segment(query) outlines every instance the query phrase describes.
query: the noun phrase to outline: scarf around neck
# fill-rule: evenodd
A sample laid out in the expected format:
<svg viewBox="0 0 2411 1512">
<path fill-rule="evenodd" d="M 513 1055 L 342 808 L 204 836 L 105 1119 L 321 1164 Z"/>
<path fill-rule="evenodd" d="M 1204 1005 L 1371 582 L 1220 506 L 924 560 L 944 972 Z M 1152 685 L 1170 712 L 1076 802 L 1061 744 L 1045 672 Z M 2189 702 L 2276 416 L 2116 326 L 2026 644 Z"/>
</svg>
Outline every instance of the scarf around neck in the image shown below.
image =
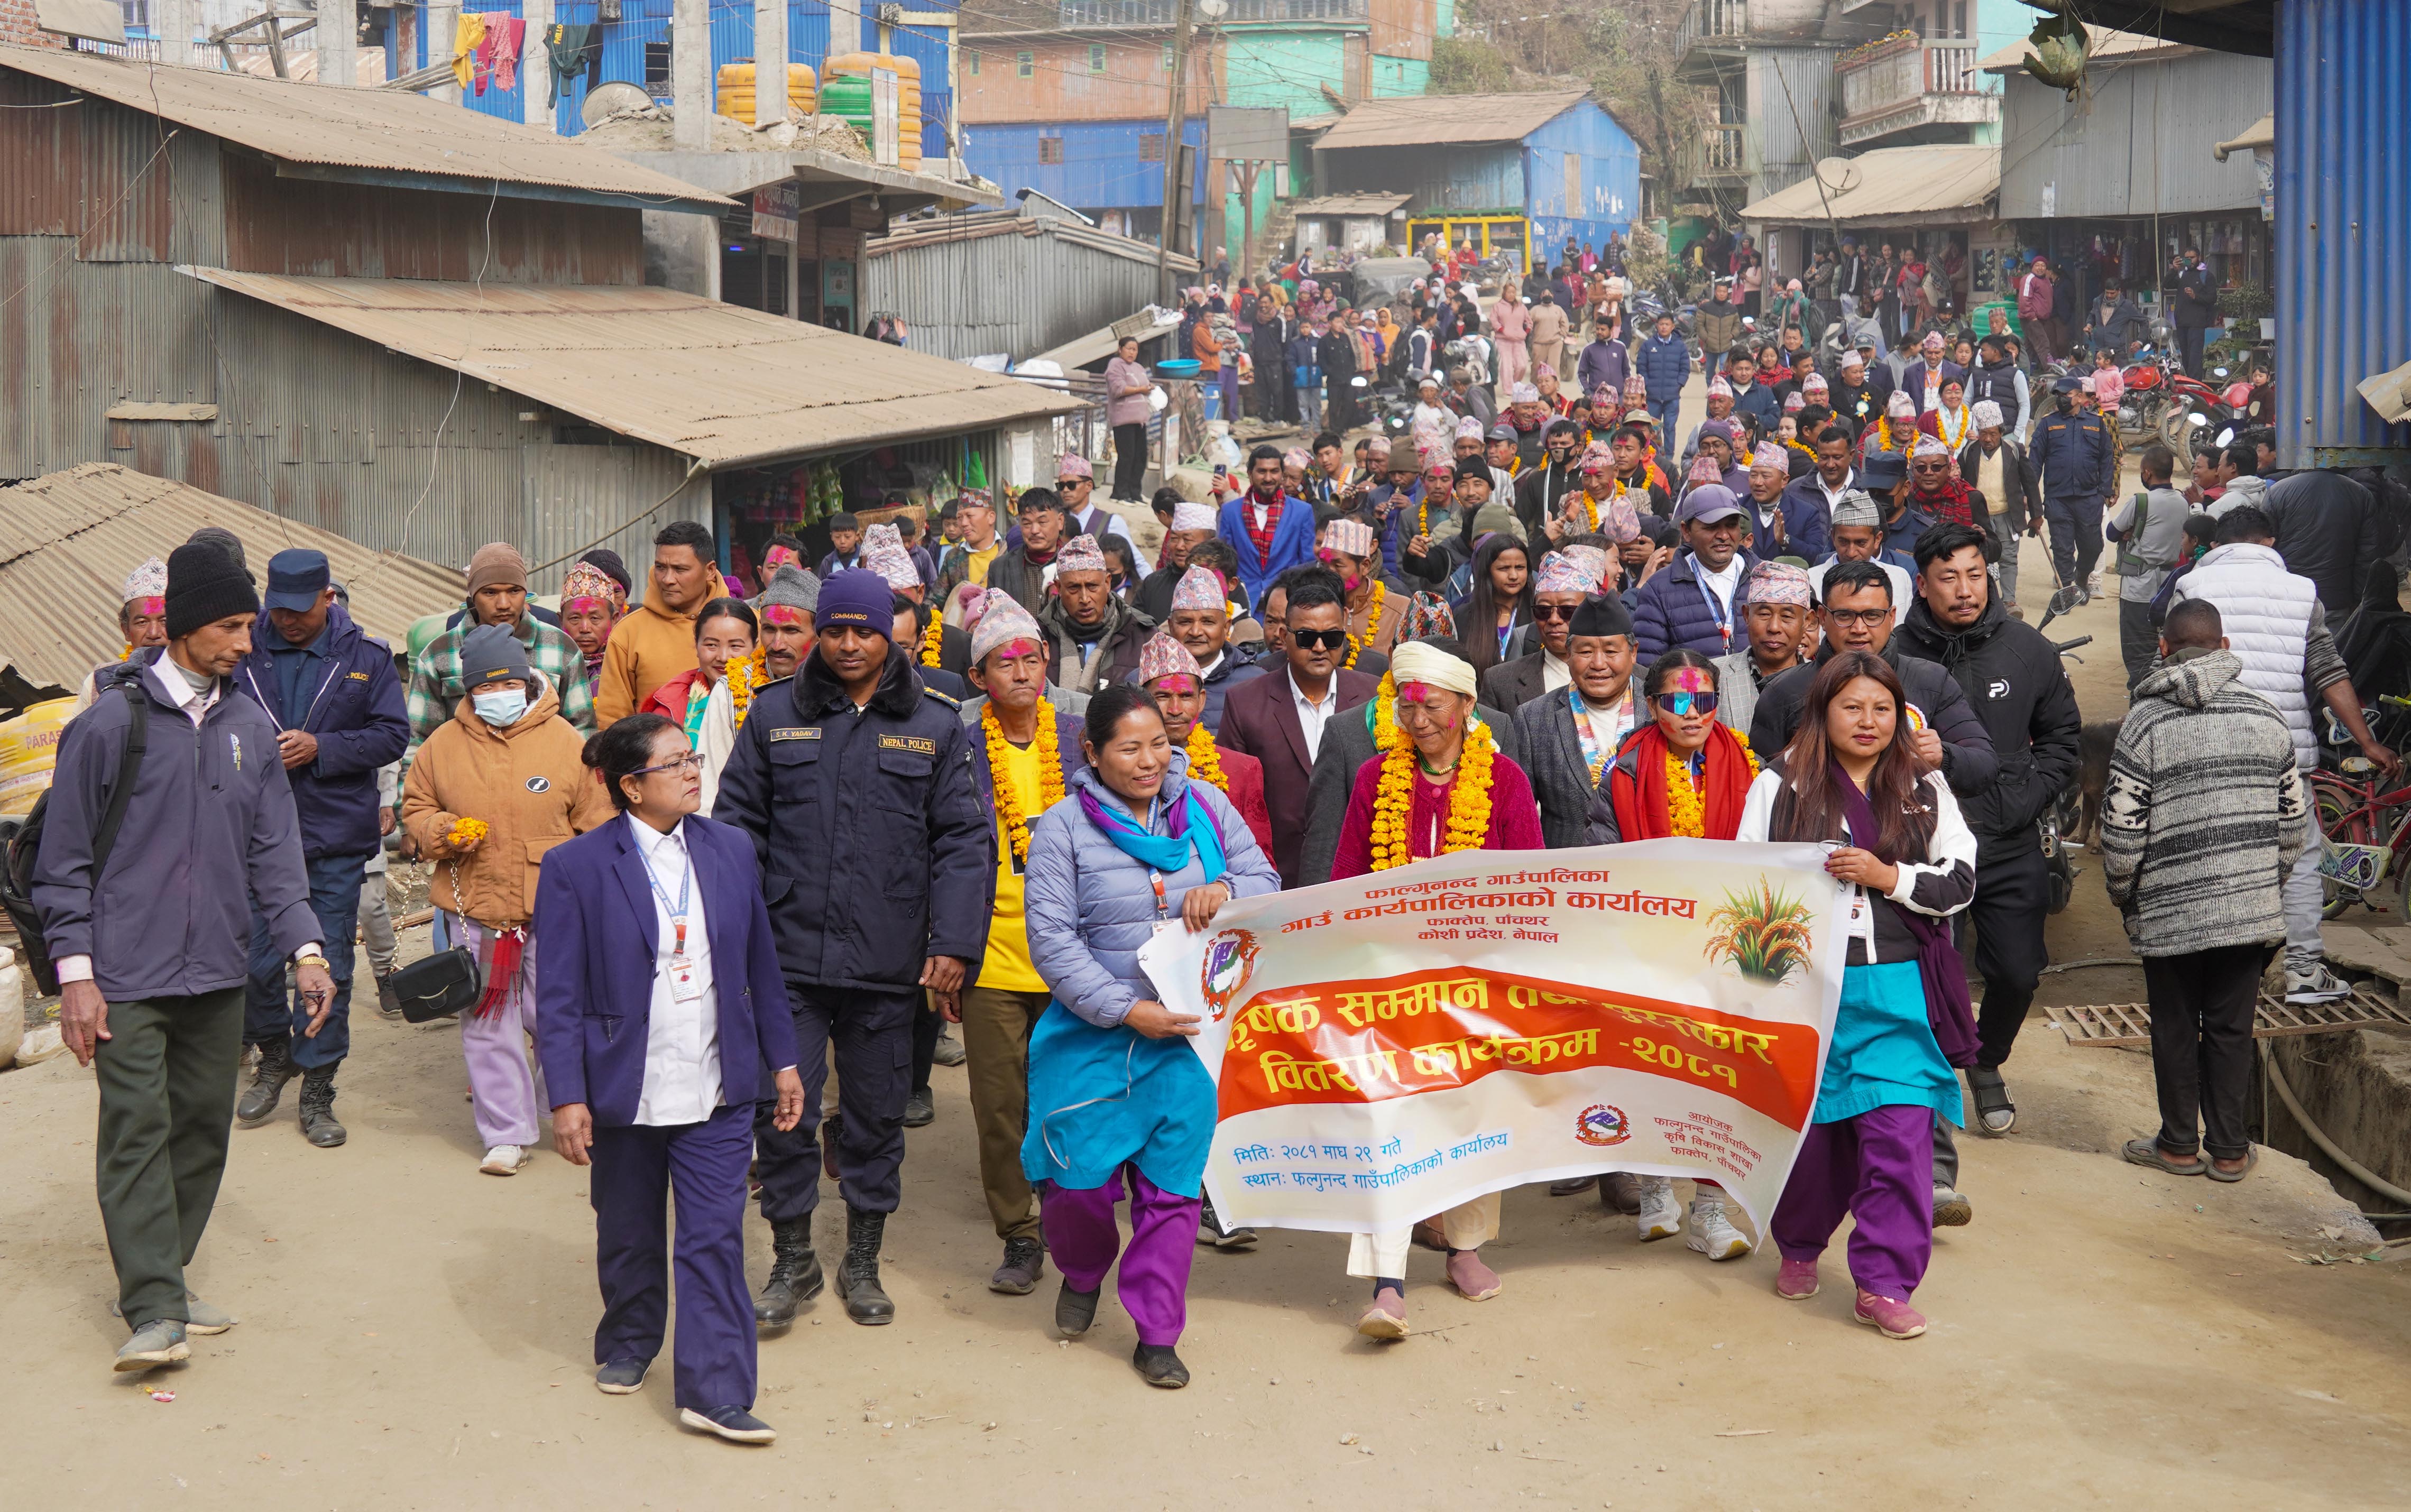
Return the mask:
<svg viewBox="0 0 2411 1512">
<path fill-rule="evenodd" d="M 1168 877 L 1185 866 L 1193 845 L 1204 876 L 1196 885 L 1207 885 L 1219 880 L 1228 868 L 1224 846 L 1211 814 L 1198 799 L 1192 785 L 1185 789 L 1181 802 L 1168 806 L 1165 816 L 1169 835 L 1155 836 L 1126 815 L 1103 804 L 1091 787 L 1081 787 L 1077 801 L 1085 816 L 1115 847 L 1155 872 Z"/>
<path fill-rule="evenodd" d="M 1622 840 L 1671 837 L 1673 831 L 1666 763 L 1671 748 L 1654 718 L 1627 737 L 1624 749 L 1634 753 L 1636 771 L 1628 779 L 1617 763 L 1609 792 Z M 1733 839 L 1754 775 L 1739 739 L 1720 722 L 1711 728 L 1699 783 L 1703 811 L 1702 838 Z"/>
</svg>

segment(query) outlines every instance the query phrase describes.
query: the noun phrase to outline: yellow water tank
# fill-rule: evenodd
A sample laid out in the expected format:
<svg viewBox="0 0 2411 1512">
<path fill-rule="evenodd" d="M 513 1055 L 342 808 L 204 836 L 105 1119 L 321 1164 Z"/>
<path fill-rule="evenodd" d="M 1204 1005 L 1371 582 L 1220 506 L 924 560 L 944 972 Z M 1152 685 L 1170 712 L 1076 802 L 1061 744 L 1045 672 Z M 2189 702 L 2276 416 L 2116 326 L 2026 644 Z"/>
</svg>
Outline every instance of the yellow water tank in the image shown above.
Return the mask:
<svg viewBox="0 0 2411 1512">
<path fill-rule="evenodd" d="M 28 814 L 41 794 L 50 786 L 60 736 L 66 723 L 75 711 L 75 699 L 64 698 L 35 704 L 17 716 L 0 721 L 0 817 L 17 817 Z"/>
<path fill-rule="evenodd" d="M 751 124 L 756 124 L 756 65 L 750 61 L 721 65 L 717 77 L 716 113 Z M 790 118 L 816 113 L 817 79 L 811 66 L 799 63 L 788 65 L 788 98 Z"/>
</svg>

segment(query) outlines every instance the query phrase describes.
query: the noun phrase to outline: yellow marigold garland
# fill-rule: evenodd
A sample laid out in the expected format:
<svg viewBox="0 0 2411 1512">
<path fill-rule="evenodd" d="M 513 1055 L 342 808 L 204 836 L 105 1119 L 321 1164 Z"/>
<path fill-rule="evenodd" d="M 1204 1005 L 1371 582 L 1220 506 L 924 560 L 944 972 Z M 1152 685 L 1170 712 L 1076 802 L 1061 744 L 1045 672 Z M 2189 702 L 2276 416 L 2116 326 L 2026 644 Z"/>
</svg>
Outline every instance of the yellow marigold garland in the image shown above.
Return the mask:
<svg viewBox="0 0 2411 1512">
<path fill-rule="evenodd" d="M 1016 864 L 1026 861 L 1030 842 L 1029 817 L 1023 810 L 1018 791 L 1010 778 L 1009 746 L 992 701 L 982 705 L 982 722 L 998 817 L 1010 842 Z M 1042 705 L 1037 713 L 1034 746 L 1038 760 L 1041 789 L 1040 813 L 1057 804 L 1064 795 L 1057 726 L 1051 705 Z"/>
<path fill-rule="evenodd" d="M 1188 758 L 1188 772 L 1191 779 L 1204 782 L 1228 794 L 1228 781 L 1219 757 L 1219 749 L 1201 721 L 1191 727 L 1184 748 Z"/>
<path fill-rule="evenodd" d="M 1375 712 L 1375 721 L 1372 732 L 1377 751 L 1386 753 L 1395 749 L 1399 742 L 1399 733 L 1395 721 L 1395 703 L 1397 693 L 1395 674 L 1385 671 L 1379 682 L 1372 703 Z"/>
<path fill-rule="evenodd" d="M 731 662 L 723 668 L 723 678 L 729 690 L 734 726 L 741 729 L 749 712 L 753 691 L 768 680 L 765 649 L 757 646 L 748 658 Z"/>
<path fill-rule="evenodd" d="M 1497 749 L 1486 726 L 1477 723 L 1469 726 L 1451 789 L 1442 853 L 1482 849 L 1487 841 L 1491 814 L 1492 760 Z M 1370 833 L 1373 870 L 1385 870 L 1407 865 L 1411 859 L 1411 838 L 1408 830 L 1418 754 L 1411 742 L 1401 741 L 1383 758 Z"/>
<path fill-rule="evenodd" d="M 1386 585 L 1377 577 L 1373 580 L 1372 594 L 1367 606 L 1366 631 L 1362 640 L 1352 631 L 1343 630 L 1347 639 L 1347 655 L 1339 664 L 1342 670 L 1353 670 L 1362 649 L 1378 630 L 1387 593 Z"/>
<path fill-rule="evenodd" d="M 1688 761 L 1669 746 L 1665 759 L 1671 834 L 1678 837 L 1704 837 L 1704 801 L 1690 778 Z M 1760 770 L 1758 760 L 1745 743 L 1743 749 L 1753 778 Z"/>
<path fill-rule="evenodd" d="M 944 622 L 942 615 L 933 615 L 929 625 L 924 635 L 919 654 L 919 664 L 928 667 L 936 667 L 940 665 Z"/>
</svg>

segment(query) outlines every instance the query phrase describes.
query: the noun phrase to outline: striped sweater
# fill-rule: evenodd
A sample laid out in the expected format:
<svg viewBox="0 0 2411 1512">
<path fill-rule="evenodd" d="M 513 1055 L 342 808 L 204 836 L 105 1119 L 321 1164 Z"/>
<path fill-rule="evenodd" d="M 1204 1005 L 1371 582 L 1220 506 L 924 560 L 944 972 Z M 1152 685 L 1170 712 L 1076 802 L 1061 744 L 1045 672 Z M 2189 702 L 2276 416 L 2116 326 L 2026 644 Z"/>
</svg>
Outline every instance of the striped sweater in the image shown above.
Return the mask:
<svg viewBox="0 0 2411 1512">
<path fill-rule="evenodd" d="M 2303 845 L 2306 789 L 2296 771 L 2288 722 L 2272 703 L 2242 683 L 2243 663 L 2231 651 L 2218 650 L 2156 668 L 2139 685 L 2113 751 L 2101 823 L 2105 884 L 2139 955 L 2173 956 L 2221 946 L 2280 940 L 2286 932 L 2280 883 Z"/>
</svg>

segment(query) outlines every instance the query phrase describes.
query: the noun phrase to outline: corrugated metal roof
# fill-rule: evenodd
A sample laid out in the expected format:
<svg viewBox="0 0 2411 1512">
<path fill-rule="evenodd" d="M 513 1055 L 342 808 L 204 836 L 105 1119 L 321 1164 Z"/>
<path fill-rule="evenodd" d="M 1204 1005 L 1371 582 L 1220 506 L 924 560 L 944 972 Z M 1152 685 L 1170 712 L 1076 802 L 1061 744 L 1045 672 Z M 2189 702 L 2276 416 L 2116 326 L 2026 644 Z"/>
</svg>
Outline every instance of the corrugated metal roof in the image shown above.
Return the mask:
<svg viewBox="0 0 2411 1512">
<path fill-rule="evenodd" d="M 1369 100 L 1353 107 L 1314 144 L 1320 150 L 1374 147 L 1458 144 L 1518 140 L 1589 96 L 1585 91 L 1552 91 L 1521 94 L 1405 96 Z"/>
<path fill-rule="evenodd" d="M 1359 193 L 1335 195 L 1293 202 L 1290 207 L 1293 216 L 1386 216 L 1405 206 L 1412 196 L 1407 194 Z"/>
<path fill-rule="evenodd" d="M 2164 51 L 2172 56 L 2189 53 L 2199 50 L 2159 36 L 2135 34 L 2097 25 L 2087 25 L 2091 40 L 2087 58 L 2096 61 L 2117 58 L 2141 62 L 2151 54 Z M 2009 72 L 2022 69 L 2025 59 L 2037 55 L 2032 40 L 2022 37 L 2018 42 L 1980 59 L 1975 66 L 1979 72 Z"/>
<path fill-rule="evenodd" d="M 897 252 L 922 247 L 971 241 L 1006 234 L 1050 237 L 1155 268 L 1158 257 L 1158 246 L 1060 216 L 1030 213 L 1016 208 L 985 212 L 964 212 L 906 222 L 865 243 L 864 255 L 871 260 Z M 1186 274 L 1197 273 L 1200 265 L 1193 259 L 1175 254 L 1168 260 L 1173 270 Z"/>
<path fill-rule="evenodd" d="M 377 90 L 326 88 L 300 82 L 63 51 L 0 46 L 0 65 L 300 164 L 399 171 L 635 196 L 660 202 L 731 203 L 714 195 L 540 127 L 524 125 L 419 95 Z"/>
<path fill-rule="evenodd" d="M 1919 225 L 1936 221 L 1954 223 L 1983 218 L 1987 205 L 1998 195 L 2001 152 L 1997 144 L 1923 146 L 1878 150 L 1852 158 L 1827 157 L 1819 163 L 1816 176 L 1742 208 L 1742 220 L 1781 225 L 1825 225 L 1829 216 L 1846 225 Z"/>
<path fill-rule="evenodd" d="M 165 555 L 206 524 L 226 528 L 241 539 L 255 580 L 262 582 L 270 557 L 291 546 L 321 549 L 350 595 L 351 613 L 368 632 L 402 646 L 414 620 L 460 601 L 463 580 L 459 571 L 398 554 L 373 551 L 347 539 L 200 489 L 111 464 L 95 462 L 0 489 L 0 662 L 32 684 L 73 690 L 95 667 L 117 660 L 124 645 L 117 624 L 121 586 L 128 574 L 149 557 Z"/>
<path fill-rule="evenodd" d="M 718 468 L 859 445 L 982 429 L 1076 409 L 1077 404 L 1017 380 L 791 319 L 662 288 L 487 284 L 418 281 L 292 277 L 188 267 L 191 275 L 522 396 Z"/>
</svg>

